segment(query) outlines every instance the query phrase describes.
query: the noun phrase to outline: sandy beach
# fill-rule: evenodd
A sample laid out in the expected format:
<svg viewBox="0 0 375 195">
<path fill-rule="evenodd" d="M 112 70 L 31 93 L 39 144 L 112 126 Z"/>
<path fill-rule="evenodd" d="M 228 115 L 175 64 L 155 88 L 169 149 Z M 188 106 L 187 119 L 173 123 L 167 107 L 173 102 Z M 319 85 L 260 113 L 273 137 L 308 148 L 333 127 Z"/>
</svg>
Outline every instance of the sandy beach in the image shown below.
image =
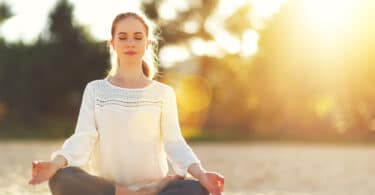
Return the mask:
<svg viewBox="0 0 375 195">
<path fill-rule="evenodd" d="M 221 172 L 226 177 L 225 190 L 225 195 L 346 195 L 368 195 L 375 194 L 375 146 L 361 146 L 357 145 L 343 146 L 308 144 L 296 144 L 264 142 L 254 143 L 194 143 L 190 144 L 208 170 Z M 7 195 L 45 195 L 49 194 L 47 183 L 35 186 L 26 184 L 31 174 L 31 163 L 33 159 L 48 160 L 50 153 L 60 147 L 63 140 L 57 141 L 0 141 L 0 151 L 1 155 L 0 162 L 0 195 Z"/>
</svg>

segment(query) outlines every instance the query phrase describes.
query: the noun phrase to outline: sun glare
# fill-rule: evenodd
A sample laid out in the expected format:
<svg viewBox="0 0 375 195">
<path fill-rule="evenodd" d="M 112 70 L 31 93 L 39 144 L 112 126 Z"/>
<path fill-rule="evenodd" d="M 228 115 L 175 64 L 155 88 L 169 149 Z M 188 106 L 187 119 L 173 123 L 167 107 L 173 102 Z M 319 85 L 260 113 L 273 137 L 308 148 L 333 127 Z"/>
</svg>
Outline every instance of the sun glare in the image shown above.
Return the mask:
<svg viewBox="0 0 375 195">
<path fill-rule="evenodd" d="M 316 29 L 320 30 L 324 29 L 325 30 L 332 30 L 339 31 L 346 27 L 347 21 L 351 18 L 351 14 L 353 13 L 352 7 L 355 2 L 352 0 L 304 0 L 302 4 L 302 8 L 301 10 L 304 17 L 305 22 L 313 25 Z"/>
<path fill-rule="evenodd" d="M 253 7 L 252 11 L 249 14 L 250 20 L 252 21 L 252 25 L 257 29 L 261 29 L 265 27 L 265 21 L 279 11 L 280 7 L 288 0 L 252 0 L 250 1 Z"/>
<path fill-rule="evenodd" d="M 319 77 L 322 82 L 335 82 L 339 73 L 345 72 L 345 65 L 348 51 L 352 51 L 353 46 L 353 33 L 356 28 L 361 28 L 356 23 L 357 6 L 359 4 L 353 0 L 304 0 L 298 2 L 298 15 L 294 19 L 298 22 L 293 25 L 300 29 L 299 38 L 304 40 L 301 44 L 300 48 L 308 48 L 311 53 L 311 56 L 315 56 L 309 61 L 314 63 L 314 72 L 318 75 L 326 75 Z"/>
</svg>

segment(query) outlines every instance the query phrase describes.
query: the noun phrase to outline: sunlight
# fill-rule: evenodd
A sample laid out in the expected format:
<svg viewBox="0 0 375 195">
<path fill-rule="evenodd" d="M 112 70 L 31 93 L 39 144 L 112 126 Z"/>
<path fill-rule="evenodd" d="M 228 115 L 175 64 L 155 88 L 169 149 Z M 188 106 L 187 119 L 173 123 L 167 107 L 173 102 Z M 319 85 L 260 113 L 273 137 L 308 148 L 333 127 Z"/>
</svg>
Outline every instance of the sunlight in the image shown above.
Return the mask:
<svg viewBox="0 0 375 195">
<path fill-rule="evenodd" d="M 202 77 L 196 76 L 187 76 L 182 79 L 181 82 L 176 90 L 179 95 L 180 93 L 180 96 L 178 96 L 178 102 L 180 102 L 180 106 L 179 107 L 184 113 L 189 114 L 199 112 L 208 108 L 210 103 L 211 98 L 210 89 L 208 88 L 208 84 L 206 80 Z"/>
<path fill-rule="evenodd" d="M 258 50 L 258 43 L 259 35 L 256 31 L 252 30 L 248 30 L 244 32 L 242 38 L 241 52 L 241 56 L 247 57 L 256 54 Z"/>
<path fill-rule="evenodd" d="M 239 54 L 243 57 L 247 57 L 255 55 L 258 51 L 258 43 L 259 35 L 256 30 L 261 29 L 265 26 L 265 20 L 270 18 L 272 16 L 277 12 L 278 12 L 282 4 L 286 2 L 286 0 L 243 0 L 239 1 L 221 0 L 216 10 L 209 18 L 205 23 L 205 29 L 213 35 L 215 40 L 220 48 L 224 51 L 230 54 Z M 252 28 L 245 31 L 242 35 L 242 37 L 237 37 L 228 32 L 223 26 L 222 21 L 229 17 L 239 9 L 248 4 L 250 4 L 252 8 L 251 12 L 249 12 L 249 16 L 251 23 Z"/>
<path fill-rule="evenodd" d="M 0 28 L 1 35 L 5 37 L 8 41 L 12 42 L 20 40 L 22 38 L 23 41 L 27 43 L 32 42 L 37 38 L 37 36 L 40 32 L 44 28 L 47 21 L 47 17 L 50 9 L 52 9 L 53 5 L 52 0 L 40 0 L 37 5 L 38 7 L 38 12 L 34 9 L 36 5 L 35 2 L 31 1 L 16 0 L 8 1 L 0 1 L 1 2 L 6 2 L 11 6 L 11 10 L 14 16 L 5 21 Z M 32 26 L 30 26 L 30 21 L 32 21 Z"/>
<path fill-rule="evenodd" d="M 222 49 L 231 54 L 235 54 L 239 52 L 241 48 L 241 43 L 239 39 L 229 33 L 225 31 L 222 31 L 215 34 L 214 33 L 214 37 L 217 42 Z"/>
<path fill-rule="evenodd" d="M 175 63 L 180 62 L 187 60 L 190 56 L 190 54 L 189 50 L 185 46 L 179 45 L 169 45 L 162 47 L 159 53 L 160 57 L 160 63 L 164 68 L 168 68 L 173 66 Z"/>
<path fill-rule="evenodd" d="M 198 32 L 199 28 L 199 24 L 198 22 L 193 20 L 190 20 L 188 21 L 183 24 L 183 28 L 184 32 L 186 32 L 192 34 Z"/>
<path fill-rule="evenodd" d="M 111 36 L 110 34 L 111 22 L 117 14 L 128 11 L 132 11 L 139 12 L 140 2 L 128 0 L 116 2 L 106 1 L 90 1 L 90 8 L 88 9 L 87 5 L 87 1 L 76 1 L 72 2 L 74 6 L 74 14 L 79 23 L 86 25 L 89 29 L 90 33 L 96 38 L 100 40 L 108 40 Z M 98 12 L 92 10 L 102 10 L 101 14 L 98 14 Z"/>
<path fill-rule="evenodd" d="M 334 97 L 332 97 L 328 95 L 318 97 L 315 101 L 314 99 L 313 106 L 313 107 L 315 114 L 319 117 L 323 117 L 327 115 L 328 113 L 332 111 L 334 106 L 335 106 L 335 102 L 333 98 Z"/>
<path fill-rule="evenodd" d="M 372 119 L 371 119 L 370 123 L 369 128 L 371 131 L 375 131 L 375 118 L 374 118 Z"/>
<path fill-rule="evenodd" d="M 247 98 L 246 103 L 246 105 L 249 110 L 253 110 L 257 108 L 259 104 L 259 98 L 257 96 L 253 95 L 249 95 Z"/>
<path fill-rule="evenodd" d="M 216 10 L 216 17 L 219 17 L 224 18 L 228 17 L 234 13 L 239 7 L 243 6 L 246 2 L 246 0 L 235 0 L 237 1 L 229 0 L 220 0 Z"/>
<path fill-rule="evenodd" d="M 254 6 L 253 14 L 259 17 L 266 18 L 270 17 L 276 12 L 280 9 L 281 5 L 285 3 L 288 0 L 251 0 L 251 2 Z"/>
<path fill-rule="evenodd" d="M 207 119 L 212 97 L 212 93 L 207 80 L 200 76 L 187 75 L 189 76 L 184 76 L 179 82 L 176 89 L 176 93 L 179 111 L 179 117 L 181 122 L 185 128 L 183 130 L 183 134 L 188 137 L 192 137 L 201 133 L 201 128 L 205 123 Z"/>
<path fill-rule="evenodd" d="M 201 39 L 197 38 L 194 38 L 190 40 L 190 46 L 194 55 L 201 56 L 205 55 L 208 56 L 222 56 L 223 54 L 222 50 L 220 50 L 216 42 L 214 41 L 205 41 Z"/>
<path fill-rule="evenodd" d="M 346 132 L 348 130 L 348 126 L 346 122 L 343 120 L 336 120 L 335 122 L 334 120 L 334 125 L 338 133 L 342 133 L 341 134 Z"/>
<path fill-rule="evenodd" d="M 158 13 L 160 16 L 162 18 L 166 20 L 172 20 L 176 18 L 177 18 L 177 12 L 175 8 L 171 5 L 167 3 L 163 3 L 159 6 Z"/>
<path fill-rule="evenodd" d="M 249 17 L 255 29 L 261 29 L 265 27 L 265 20 L 269 18 L 279 11 L 281 6 L 288 0 L 250 0 L 252 5 L 253 5 L 253 10 L 249 13 Z"/>
<path fill-rule="evenodd" d="M 48 15 L 54 7 L 58 0 L 39 0 L 37 4 L 33 1 L 17 0 L 13 0 L 11 1 L 6 1 L 11 7 L 14 16 L 4 22 L 0 30 L 2 34 L 8 41 L 13 42 L 21 40 L 27 43 L 33 42 L 44 29 L 47 28 L 46 24 L 48 20 Z M 88 7 L 88 1 L 73 1 L 67 1 L 74 6 L 74 16 L 78 23 L 88 27 L 90 32 L 96 38 L 100 40 L 106 40 L 110 38 L 110 28 L 111 22 L 115 16 L 117 14 L 121 12 L 138 10 L 140 5 L 140 1 L 124 0 L 119 2 L 114 0 L 102 1 L 90 1 Z M 32 22 L 32 27 L 30 27 L 30 19 Z M 98 10 L 100 10 L 100 14 L 98 14 Z"/>
<path fill-rule="evenodd" d="M 188 10 L 192 6 L 192 2 L 186 1 L 165 0 L 164 0 L 159 6 L 158 9 L 158 13 L 160 16 L 162 18 L 166 20 L 172 20 L 177 18 L 179 13 L 180 12 L 184 12 Z"/>
<path fill-rule="evenodd" d="M 355 1 L 351 0 L 304 0 L 302 5 L 303 15 L 306 22 L 314 26 L 318 30 L 323 30 L 321 29 L 327 30 L 329 29 L 337 31 L 344 30 L 342 29 L 347 28 L 347 21 L 350 17 L 352 13 L 352 7 Z"/>
<path fill-rule="evenodd" d="M 348 54 L 356 52 L 354 42 L 358 29 L 363 28 L 358 23 L 358 2 L 351 0 L 303 0 L 296 3 L 296 14 L 293 20 L 289 21 L 295 28 L 292 32 L 296 33 L 292 39 L 303 40 L 290 47 L 298 47 L 310 53 L 300 60 L 309 61 L 308 73 L 312 75 L 316 82 L 326 86 L 330 84 L 335 85 L 339 83 L 340 76 L 346 74 L 348 70 Z"/>
</svg>

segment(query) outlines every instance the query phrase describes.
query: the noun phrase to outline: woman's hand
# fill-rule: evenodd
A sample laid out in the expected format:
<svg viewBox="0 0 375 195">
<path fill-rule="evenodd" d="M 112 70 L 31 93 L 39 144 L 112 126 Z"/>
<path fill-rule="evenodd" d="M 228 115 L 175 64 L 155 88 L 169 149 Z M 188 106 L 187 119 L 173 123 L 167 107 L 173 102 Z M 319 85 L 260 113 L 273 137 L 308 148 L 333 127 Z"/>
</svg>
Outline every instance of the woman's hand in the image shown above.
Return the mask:
<svg viewBox="0 0 375 195">
<path fill-rule="evenodd" d="M 34 185 L 42 183 L 45 181 L 49 180 L 57 171 L 59 169 L 59 165 L 53 162 L 41 162 L 36 161 L 32 162 L 32 177 L 29 181 L 29 184 Z"/>
<path fill-rule="evenodd" d="M 224 177 L 217 173 L 213 172 L 202 172 L 198 178 L 199 182 L 209 191 L 211 195 L 222 195 L 222 193 L 224 190 Z"/>
</svg>

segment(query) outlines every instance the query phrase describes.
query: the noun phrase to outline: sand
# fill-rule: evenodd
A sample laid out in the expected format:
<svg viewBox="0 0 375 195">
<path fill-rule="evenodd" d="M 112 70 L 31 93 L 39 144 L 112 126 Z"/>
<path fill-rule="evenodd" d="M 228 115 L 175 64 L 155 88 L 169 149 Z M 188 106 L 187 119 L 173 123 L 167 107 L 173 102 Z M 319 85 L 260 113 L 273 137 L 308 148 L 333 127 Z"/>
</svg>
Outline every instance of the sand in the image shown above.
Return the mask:
<svg viewBox="0 0 375 195">
<path fill-rule="evenodd" d="M 191 146 L 208 170 L 219 172 L 226 177 L 225 185 L 225 195 L 352 195 L 368 195 L 375 194 L 375 146 L 361 146 L 357 145 L 343 146 L 308 144 L 302 144 L 262 142 L 254 143 L 192 143 Z M 49 195 L 48 187 L 46 182 L 36 186 L 31 186 L 27 184 L 31 174 L 31 163 L 33 159 L 48 160 L 50 153 L 60 147 L 63 140 L 57 141 L 0 141 L 0 195 Z"/>
</svg>

